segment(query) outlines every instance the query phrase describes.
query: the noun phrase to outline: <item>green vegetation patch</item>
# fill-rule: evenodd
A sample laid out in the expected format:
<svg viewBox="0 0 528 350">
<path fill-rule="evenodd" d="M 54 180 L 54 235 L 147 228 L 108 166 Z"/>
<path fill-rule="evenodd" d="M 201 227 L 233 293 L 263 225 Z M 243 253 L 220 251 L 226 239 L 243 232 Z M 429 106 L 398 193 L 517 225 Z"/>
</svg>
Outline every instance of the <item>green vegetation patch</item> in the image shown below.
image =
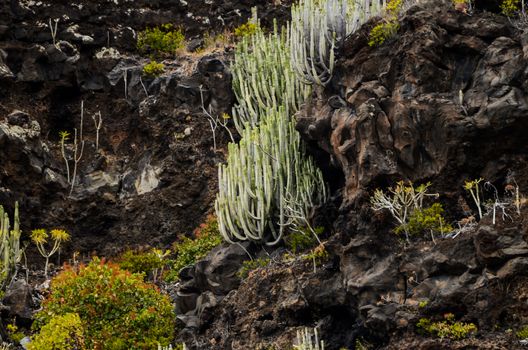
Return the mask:
<svg viewBox="0 0 528 350">
<path fill-rule="evenodd" d="M 48 323 L 41 328 L 40 333 L 33 337 L 31 343 L 28 344 L 28 350 L 40 350 L 44 349 L 53 350 L 69 350 L 74 349 L 79 350 L 83 350 L 87 349 L 84 336 L 84 328 L 78 313 L 67 313 L 63 315 L 53 316 Z"/>
<path fill-rule="evenodd" d="M 165 280 L 168 282 L 174 282 L 179 280 L 179 271 L 186 266 L 194 264 L 200 259 L 204 257 L 214 248 L 222 243 L 222 237 L 219 232 L 217 220 L 215 216 L 209 216 L 205 223 L 201 224 L 199 228 L 194 232 L 195 238 L 193 239 L 184 237 L 179 241 L 173 244 L 173 251 L 176 256 L 176 258 L 170 261 L 171 271 L 166 275 Z"/>
<path fill-rule="evenodd" d="M 240 270 L 238 271 L 237 276 L 241 278 L 241 279 L 245 279 L 249 274 L 250 272 L 255 270 L 259 268 L 262 268 L 267 266 L 271 263 L 271 259 L 268 257 L 263 257 L 255 259 L 244 261 L 242 266 Z"/>
<path fill-rule="evenodd" d="M 51 285 L 51 293 L 42 304 L 42 310 L 36 314 L 33 328 L 41 332 L 37 337 L 44 337 L 57 319 L 73 313 L 78 315 L 84 327 L 84 335 L 87 349 L 116 350 L 128 350 L 151 349 L 157 348 L 158 344 L 168 345 L 173 338 L 174 326 L 174 319 L 173 308 L 167 296 L 160 293 L 156 286 L 144 282 L 142 274 L 134 274 L 121 269 L 117 264 L 107 263 L 95 257 L 87 266 L 81 266 L 77 269 L 67 268 L 53 279 Z M 48 349 L 46 346 L 38 349 Z"/>
<path fill-rule="evenodd" d="M 233 32 L 234 36 L 238 39 L 249 36 L 254 35 L 259 30 L 259 26 L 256 24 L 252 22 L 247 22 L 235 28 Z"/>
<path fill-rule="evenodd" d="M 143 66 L 143 74 L 149 77 L 157 77 L 161 75 L 164 71 L 165 66 L 161 63 L 159 63 L 154 60 Z"/>
<path fill-rule="evenodd" d="M 457 340 L 463 339 L 467 337 L 472 334 L 477 332 L 477 328 L 475 324 L 471 323 L 466 323 L 454 321 L 454 316 L 452 313 L 444 314 L 444 320 L 442 321 L 434 322 L 429 319 L 425 318 L 421 318 L 417 324 L 417 327 L 427 334 L 433 335 L 442 338 L 447 338 Z"/>
<path fill-rule="evenodd" d="M 516 13 L 520 11 L 520 0 L 503 0 L 500 6 L 501 12 L 505 15 L 509 17 L 513 17 Z"/>
<path fill-rule="evenodd" d="M 426 208 L 418 208 L 414 210 L 410 216 L 407 224 L 400 225 L 395 228 L 395 233 L 400 234 L 406 231 L 411 235 L 420 235 L 431 232 L 444 234 L 453 231 L 453 228 L 445 220 L 443 216 L 444 210 L 440 203 L 436 203 Z"/>
<path fill-rule="evenodd" d="M 137 47 L 140 52 L 147 53 L 157 56 L 160 56 L 166 54 L 174 54 L 178 50 L 185 47 L 186 44 L 184 35 L 181 29 L 176 29 L 170 24 L 166 24 L 159 27 L 148 28 L 143 31 L 138 33 Z"/>
<path fill-rule="evenodd" d="M 386 18 L 383 19 L 384 22 L 377 25 L 373 27 L 369 35 L 369 40 L 368 45 L 372 47 L 373 46 L 380 46 L 389 39 L 395 36 L 398 31 L 400 27 L 398 20 L 398 16 L 402 8 L 403 4 L 403 0 L 391 0 L 387 3 L 386 10 Z"/>
<path fill-rule="evenodd" d="M 290 233 L 285 237 L 285 241 L 286 245 L 294 254 L 311 248 L 318 244 L 318 240 L 317 237 L 321 235 L 324 231 L 324 227 L 318 227 L 314 229 L 314 232 L 307 228 L 301 231 L 295 231 Z"/>
<path fill-rule="evenodd" d="M 516 336 L 520 339 L 522 340 L 524 339 L 528 339 L 528 325 L 526 325 L 524 326 L 516 332 Z"/>
</svg>

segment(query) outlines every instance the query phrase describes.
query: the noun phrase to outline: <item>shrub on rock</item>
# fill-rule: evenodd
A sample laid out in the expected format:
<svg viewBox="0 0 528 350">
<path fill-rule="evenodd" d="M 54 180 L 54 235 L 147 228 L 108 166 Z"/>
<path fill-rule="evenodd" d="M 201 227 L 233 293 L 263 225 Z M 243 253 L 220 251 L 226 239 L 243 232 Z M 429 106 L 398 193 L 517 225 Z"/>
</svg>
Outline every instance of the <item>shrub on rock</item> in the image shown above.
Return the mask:
<svg viewBox="0 0 528 350">
<path fill-rule="evenodd" d="M 28 350 L 39 350 L 43 349 L 52 350 L 83 350 L 87 349 L 85 345 L 83 325 L 78 314 L 74 313 L 68 313 L 66 314 L 53 317 L 47 324 L 43 326 L 39 334 L 36 335 L 28 345 Z"/>
<path fill-rule="evenodd" d="M 168 345 L 173 337 L 174 320 L 173 309 L 168 297 L 160 293 L 155 286 L 144 282 L 142 274 L 133 274 L 122 269 L 117 265 L 95 258 L 89 264 L 78 269 L 68 268 L 52 280 L 51 293 L 43 303 L 43 308 L 35 317 L 34 328 L 40 329 L 42 335 L 47 325 L 51 324 L 56 317 L 72 313 L 78 314 L 84 326 L 84 332 L 86 347 L 90 349 L 113 350 L 128 350 L 153 349 L 159 345 Z"/>
</svg>

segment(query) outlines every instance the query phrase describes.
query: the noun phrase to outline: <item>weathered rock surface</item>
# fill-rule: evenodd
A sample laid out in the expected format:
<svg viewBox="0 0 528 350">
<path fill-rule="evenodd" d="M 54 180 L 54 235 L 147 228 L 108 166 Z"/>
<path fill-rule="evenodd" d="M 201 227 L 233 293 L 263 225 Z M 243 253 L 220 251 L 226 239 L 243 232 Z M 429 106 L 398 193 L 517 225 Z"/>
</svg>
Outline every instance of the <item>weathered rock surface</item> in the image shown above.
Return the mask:
<svg viewBox="0 0 528 350">
<path fill-rule="evenodd" d="M 192 338 L 185 330 L 179 335 L 195 349 L 264 349 L 273 344 L 278 350 L 290 346 L 297 329 L 317 326 L 327 349 L 354 348 L 357 338 L 377 349 L 521 349 L 522 345 L 508 329 L 517 329 L 528 322 L 528 308 L 526 303 L 528 246 L 527 207 L 522 207 L 520 216 L 512 204 L 503 218 L 499 212 L 494 225 L 489 212 L 478 224 L 471 224 L 455 238 L 413 238 L 410 245 L 403 245 L 392 232 L 393 221 L 388 213 L 372 212 L 368 199 L 374 188 L 389 186 L 402 179 L 420 183 L 431 181 L 453 225 L 476 209 L 463 189 L 464 181 L 482 177 L 497 187 L 500 196 L 506 196 L 504 186 L 516 182 L 523 192 L 528 188 L 528 144 L 524 135 L 528 125 L 528 60 L 525 36 L 512 26 L 507 18 L 488 12 L 475 12 L 471 17 L 455 11 L 450 1 L 423 1 L 409 9 L 401 21 L 401 28 L 397 37 L 377 48 L 368 47 L 366 38 L 373 22 L 348 39 L 339 59 L 333 81 L 298 113 L 298 128 L 337 190 L 332 204 L 340 207 L 334 225 L 335 234 L 326 243 L 334 262 L 314 273 L 312 264 L 301 262 L 273 266 L 257 271 L 217 304 L 214 321 L 197 318 Z M 479 330 L 477 337 L 460 341 L 434 339 L 419 334 L 416 325 L 420 318 L 439 320 L 448 312 L 453 313 L 458 321 L 475 323 Z M 493 199 L 493 191 L 486 194 Z"/>
<path fill-rule="evenodd" d="M 216 164 L 223 159 L 222 149 L 227 140 L 225 133 L 217 131 L 218 150 L 213 150 L 209 122 L 202 112 L 201 90 L 204 97 L 204 106 L 218 113 L 229 112 L 233 101 L 227 64 L 229 54 L 220 49 L 208 55 L 179 56 L 164 60 L 165 73 L 155 79 L 142 76 L 142 66 L 149 61 L 139 56 L 136 49 L 137 32 L 151 26 L 167 23 L 182 27 L 188 36 L 203 35 L 214 24 L 217 31 L 246 22 L 254 3 L 214 2 L 210 4 L 179 1 L 138 1 L 72 2 L 62 1 L 2 1 L 0 7 L 0 172 L 0 202 L 10 210 L 19 201 L 24 232 L 39 227 L 63 227 L 73 232 L 73 239 L 64 252 L 76 250 L 107 255 L 122 249 L 127 245 L 168 245 L 180 234 L 191 232 L 210 210 L 216 187 Z M 65 154 L 69 158 L 70 178 L 73 174 L 73 131 L 80 128 L 81 100 L 84 104 L 83 138 L 85 142 L 83 155 L 79 163 L 73 191 L 61 150 L 59 132 L 68 131 L 70 135 L 65 144 Z M 260 6 L 261 15 L 284 18 L 287 11 L 283 6 Z M 96 150 L 96 120 L 91 119 L 99 111 L 103 117 Z M 49 21 L 53 27 L 57 18 L 57 37 L 52 38 Z"/>
</svg>

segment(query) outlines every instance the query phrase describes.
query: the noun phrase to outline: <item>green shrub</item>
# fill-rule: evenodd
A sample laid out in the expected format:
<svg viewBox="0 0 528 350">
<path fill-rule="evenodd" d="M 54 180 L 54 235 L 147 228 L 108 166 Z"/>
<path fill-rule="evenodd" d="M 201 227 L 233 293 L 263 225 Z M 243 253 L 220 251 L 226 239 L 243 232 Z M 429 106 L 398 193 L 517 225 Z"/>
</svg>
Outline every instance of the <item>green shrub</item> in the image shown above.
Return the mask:
<svg viewBox="0 0 528 350">
<path fill-rule="evenodd" d="M 164 260 L 159 257 L 154 250 L 148 251 L 148 252 L 129 249 L 122 254 L 116 261 L 122 269 L 135 273 L 143 273 L 148 276 L 150 274 L 154 272 L 154 270 L 161 269 L 165 264 Z"/>
<path fill-rule="evenodd" d="M 294 253 L 306 250 L 315 246 L 318 242 L 317 237 L 308 229 L 306 229 L 301 232 L 292 232 L 285 237 L 285 242 L 288 248 Z M 314 231 L 317 236 L 321 235 L 324 231 L 324 227 L 317 227 Z"/>
<path fill-rule="evenodd" d="M 15 343 L 19 343 L 25 336 L 25 334 L 21 331 L 19 329 L 13 321 L 13 323 L 6 326 L 7 331 L 9 335 L 9 338 Z"/>
<path fill-rule="evenodd" d="M 185 38 L 181 29 L 176 29 L 170 24 L 166 24 L 159 27 L 152 28 L 148 28 L 143 31 L 138 33 L 137 47 L 141 52 L 148 53 L 158 56 L 165 54 L 174 54 L 178 50 L 185 47 Z"/>
<path fill-rule="evenodd" d="M 397 20 L 391 20 L 386 22 L 379 24 L 372 28 L 371 32 L 370 32 L 368 45 L 372 47 L 373 46 L 379 46 L 383 44 L 387 40 L 395 36 L 400 27 L 400 26 Z"/>
<path fill-rule="evenodd" d="M 517 12 L 521 9 L 519 9 L 520 0 L 503 0 L 500 6 L 501 10 L 501 12 L 505 15 L 509 17 L 514 16 L 516 12 Z"/>
<path fill-rule="evenodd" d="M 372 47 L 373 46 L 378 46 L 382 45 L 385 41 L 395 36 L 400 27 L 398 20 L 398 15 L 402 8 L 403 4 L 403 0 L 390 0 L 387 4 L 386 8 L 386 12 L 387 18 L 385 18 L 383 23 L 380 23 L 374 27 L 372 29 L 369 35 L 369 40 L 368 45 Z"/>
<path fill-rule="evenodd" d="M 166 282 L 174 282 L 179 280 L 179 271 L 186 266 L 194 264 L 200 259 L 204 257 L 214 248 L 222 243 L 222 238 L 219 232 L 217 220 L 215 216 L 208 216 L 205 223 L 202 224 L 194 231 L 195 239 L 184 237 L 179 241 L 173 244 L 173 251 L 176 256 L 177 257 L 169 262 L 171 269 L 167 274 L 165 278 Z"/>
<path fill-rule="evenodd" d="M 419 308 L 424 308 L 428 305 L 429 301 L 427 300 L 422 300 L 424 301 L 420 301 L 418 305 Z"/>
<path fill-rule="evenodd" d="M 52 280 L 51 293 L 42 304 L 43 309 L 35 315 L 34 329 L 44 329 L 45 325 L 50 324 L 55 317 L 71 313 L 77 313 L 83 323 L 86 347 L 90 349 L 96 348 L 103 350 L 127 350 L 154 349 L 158 344 L 165 345 L 169 344 L 173 337 L 174 323 L 173 309 L 168 297 L 160 293 L 156 286 L 143 282 L 143 276 L 123 270 L 117 265 L 94 258 L 87 266 L 80 266 L 78 270 L 68 267 Z"/>
<path fill-rule="evenodd" d="M 164 64 L 156 62 L 157 61 L 152 61 L 143 66 L 143 74 L 150 77 L 157 77 L 161 75 L 164 71 Z"/>
<path fill-rule="evenodd" d="M 444 234 L 453 231 L 451 225 L 447 224 L 443 215 L 444 210 L 440 203 L 434 203 L 433 205 L 427 208 L 418 208 L 413 211 L 410 216 L 407 224 L 398 225 L 395 229 L 395 233 L 399 234 L 407 231 L 410 235 L 419 235 L 432 232 Z"/>
<path fill-rule="evenodd" d="M 242 279 L 244 279 L 248 276 L 251 271 L 268 266 L 271 262 L 271 259 L 268 257 L 260 257 L 262 258 L 258 258 L 251 260 L 244 261 L 241 268 L 240 269 L 237 273 L 237 276 Z"/>
<path fill-rule="evenodd" d="M 87 349 L 85 345 L 84 332 L 83 326 L 79 315 L 75 313 L 67 313 L 65 314 L 52 317 L 48 323 L 41 328 L 40 333 L 32 337 L 32 341 L 28 345 L 28 350 L 40 350 L 44 349 L 49 350 L 82 350 Z"/>
<path fill-rule="evenodd" d="M 523 339 L 528 339 L 528 325 L 524 325 L 520 330 L 516 332 L 517 337 L 522 340 Z"/>
<path fill-rule="evenodd" d="M 454 316 L 452 313 L 444 314 L 444 321 L 434 322 L 426 318 L 421 318 L 417 324 L 417 327 L 423 331 L 428 334 L 434 335 L 441 338 L 449 338 L 454 340 L 458 340 L 463 339 L 467 337 L 471 334 L 477 332 L 477 328 L 475 324 L 471 323 L 466 323 L 454 321 Z"/>
<path fill-rule="evenodd" d="M 234 36 L 239 39 L 244 37 L 253 35 L 257 32 L 259 28 L 258 25 L 252 22 L 248 22 L 239 26 L 234 29 Z"/>
</svg>

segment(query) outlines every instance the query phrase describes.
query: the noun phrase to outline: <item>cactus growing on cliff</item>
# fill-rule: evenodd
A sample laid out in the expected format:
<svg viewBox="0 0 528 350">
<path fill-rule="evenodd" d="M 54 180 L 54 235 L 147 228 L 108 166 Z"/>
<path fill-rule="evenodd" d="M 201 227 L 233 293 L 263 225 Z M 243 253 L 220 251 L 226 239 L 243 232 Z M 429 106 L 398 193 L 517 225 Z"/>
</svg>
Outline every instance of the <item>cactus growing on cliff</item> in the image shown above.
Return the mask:
<svg viewBox="0 0 528 350">
<path fill-rule="evenodd" d="M 273 111 L 263 119 L 258 127 L 247 127 L 242 130 L 242 139 L 239 144 L 230 143 L 227 164 L 219 165 L 219 191 L 215 204 L 216 213 L 219 219 L 219 229 L 225 240 L 232 243 L 238 240 L 248 240 L 262 242 L 272 246 L 280 241 L 286 228 L 304 225 L 312 207 L 326 199 L 326 191 L 320 170 L 315 167 L 313 160 L 305 154 L 299 135 L 284 108 L 280 107 L 277 111 Z"/>
<path fill-rule="evenodd" d="M 259 26 L 254 34 L 243 37 L 236 48 L 234 61 L 231 67 L 233 74 L 233 90 L 237 99 L 237 104 L 233 109 L 233 118 L 237 131 L 241 134 L 247 122 L 251 127 L 258 125 L 261 119 L 272 109 L 276 110 L 280 106 L 284 106 L 288 115 L 294 115 L 309 92 L 309 88 L 298 80 L 290 64 L 290 53 L 288 49 L 285 31 L 278 31 L 276 24 L 273 32 L 265 35 Z"/>
<path fill-rule="evenodd" d="M 292 61 L 292 65 L 301 80 L 307 84 L 313 84 L 324 86 L 329 82 L 333 74 L 335 59 L 335 49 L 341 46 L 347 36 L 355 31 L 364 23 L 373 16 L 379 15 L 386 4 L 386 0 L 328 0 L 324 1 L 310 0 L 301 0 L 297 5 L 293 5 L 291 10 L 292 20 L 288 30 Z"/>
<path fill-rule="evenodd" d="M 4 210 L 3 206 L 0 205 L 0 252 L 1 256 L 0 267 L 1 268 L 0 275 L 0 283 L 4 288 L 10 283 L 11 279 L 16 273 L 16 268 L 21 259 L 23 252 L 20 246 L 20 239 L 21 233 L 20 226 L 18 202 L 16 202 L 13 218 L 13 228 L 11 231 L 10 220 L 8 214 Z"/>
</svg>

